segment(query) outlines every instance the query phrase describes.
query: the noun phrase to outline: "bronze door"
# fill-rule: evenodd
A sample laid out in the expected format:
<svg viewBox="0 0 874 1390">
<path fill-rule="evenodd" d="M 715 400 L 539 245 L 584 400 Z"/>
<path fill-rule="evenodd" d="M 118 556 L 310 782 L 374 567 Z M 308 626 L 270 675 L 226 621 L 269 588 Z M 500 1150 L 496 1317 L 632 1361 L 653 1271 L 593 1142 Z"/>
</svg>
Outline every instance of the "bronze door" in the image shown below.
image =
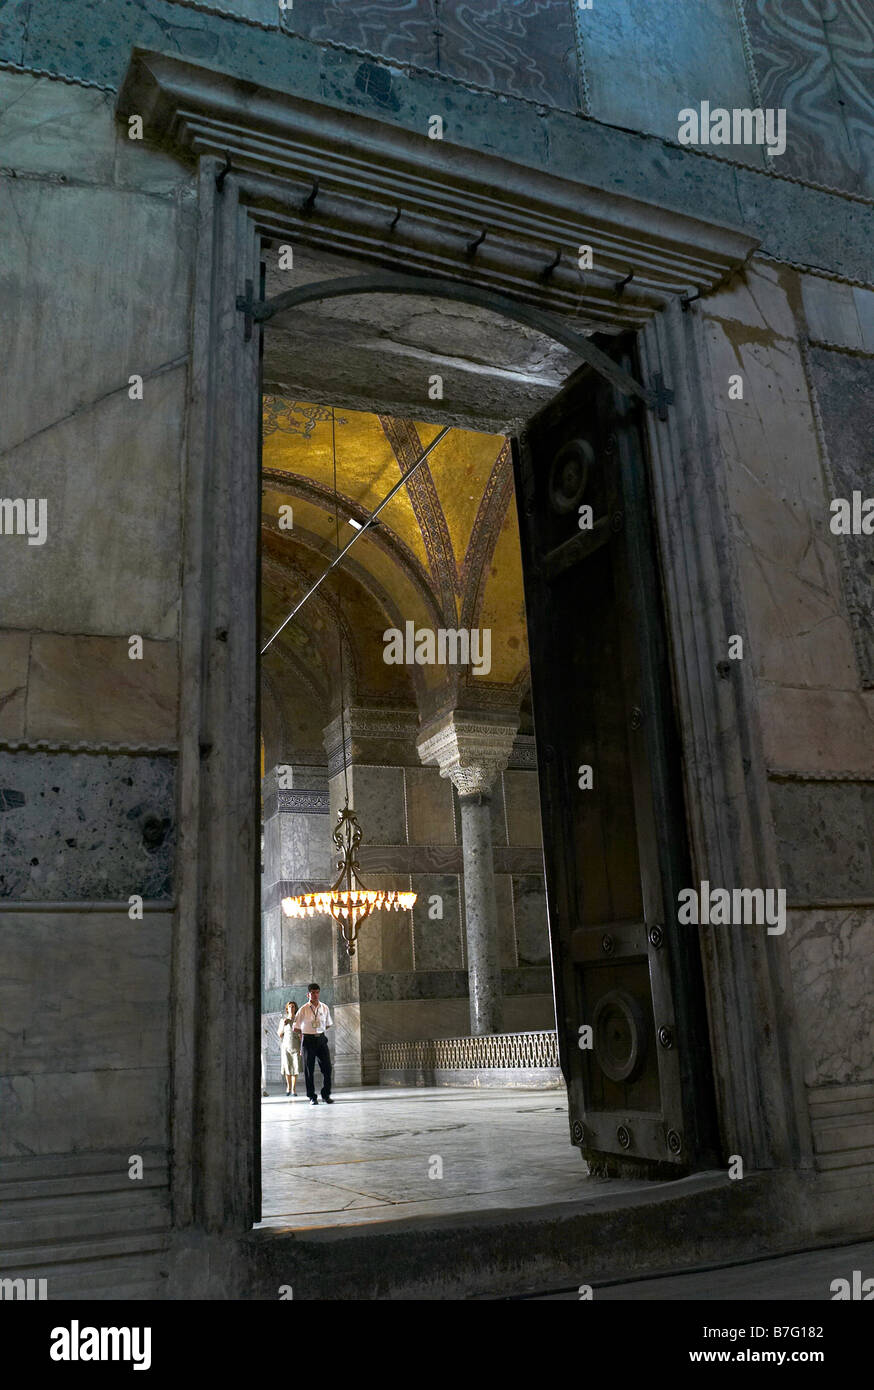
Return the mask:
<svg viewBox="0 0 874 1390">
<path fill-rule="evenodd" d="M 514 452 L 527 611 L 559 1051 L 568 1087 L 571 1137 L 597 1173 L 675 1175 L 715 1162 L 716 1147 L 709 1044 L 696 928 L 677 925 L 677 893 L 692 884 L 661 590 L 639 407 L 586 367 L 523 430 Z M 632 371 L 633 339 L 618 343 L 623 367 Z"/>
</svg>

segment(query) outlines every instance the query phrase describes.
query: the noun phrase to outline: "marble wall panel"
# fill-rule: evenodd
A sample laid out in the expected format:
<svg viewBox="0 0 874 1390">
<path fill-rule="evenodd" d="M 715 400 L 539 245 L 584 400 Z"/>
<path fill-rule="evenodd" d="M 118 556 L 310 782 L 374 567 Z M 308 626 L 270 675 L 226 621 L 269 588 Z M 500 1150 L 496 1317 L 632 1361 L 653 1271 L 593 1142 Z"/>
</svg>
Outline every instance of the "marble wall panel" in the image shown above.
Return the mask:
<svg viewBox="0 0 874 1390">
<path fill-rule="evenodd" d="M 107 92 L 75 86 L 22 73 L 2 71 L 0 75 L 0 148 L 2 152 L 2 165 L 20 172 L 53 174 L 63 171 L 69 162 L 71 148 L 75 147 L 77 156 L 76 173 L 79 182 L 113 183 L 118 135 L 113 116 L 113 95 Z M 0 7 L 0 22 L 4 28 L 8 22 L 6 12 Z"/>
<path fill-rule="evenodd" d="M 262 989 L 265 993 L 281 986 L 282 982 L 282 917 L 281 908 L 273 906 L 262 910 L 261 917 L 261 958 L 262 970 L 261 975 Z"/>
<path fill-rule="evenodd" d="M 75 153 L 77 182 L 136 188 L 144 192 L 169 194 L 193 188 L 191 172 L 170 155 L 128 137 L 128 129 L 115 121 L 115 93 L 34 76 L 29 73 L 2 71 L 0 75 L 0 145 L 3 167 L 14 168 L 17 176 L 39 174 L 55 176 L 68 170 L 72 149 Z M 0 4 L 0 13 L 5 21 L 5 11 Z"/>
<path fill-rule="evenodd" d="M 54 180 L 7 180 L 3 205 L 2 268 L 7 279 L 7 311 L 13 330 L 2 342 L 4 376 L 31 387 L 8 399 L 2 424 L 2 448 L 9 448 L 123 386 L 126 402 L 128 374 L 136 371 L 147 377 L 164 363 L 183 356 L 187 350 L 190 278 L 195 232 L 193 209 L 176 201 L 112 188 L 67 186 Z M 75 130 L 67 130 L 54 162 L 58 173 L 65 173 L 80 154 Z M 143 402 L 127 402 L 138 427 L 151 411 L 147 384 Z M 27 294 L 28 313 L 15 313 L 16 295 Z M 26 286 L 19 275 L 23 255 L 29 268 Z M 74 89 L 53 82 L 52 91 L 69 93 Z M 168 461 L 177 469 L 173 452 Z"/>
<path fill-rule="evenodd" d="M 745 108 L 754 106 L 745 60 L 742 36 L 733 0 L 708 0 L 708 4 L 690 6 L 683 0 L 670 0 L 655 6 L 648 0 L 618 0 L 606 6 L 596 1 L 591 11 L 579 11 L 577 26 L 590 95 L 591 113 L 597 120 L 677 140 L 679 111 L 708 99 L 712 107 Z M 710 147 L 712 153 L 722 152 L 735 159 L 763 167 L 763 154 L 758 147 Z"/>
<path fill-rule="evenodd" d="M 383 968 L 382 939 L 382 919 L 385 914 L 379 913 L 379 919 L 375 913 L 361 925 L 355 956 L 351 967 L 360 973 L 380 973 Z M 338 941 L 337 950 L 343 949 Z"/>
<path fill-rule="evenodd" d="M 874 902 L 874 785 L 860 783 L 815 782 L 771 782 L 771 800 L 783 881 L 789 901 L 802 905 L 832 900 L 862 899 Z"/>
<path fill-rule="evenodd" d="M 363 846 L 405 845 L 407 841 L 404 788 L 404 769 L 399 767 L 356 765 L 349 769 L 350 803 L 354 808 L 363 832 Z M 332 825 L 336 823 L 336 810 L 343 805 L 342 774 L 330 779 Z"/>
<path fill-rule="evenodd" d="M 544 881 L 542 876 L 527 875 L 513 877 L 514 918 L 515 917 L 518 960 L 520 967 L 548 965 L 550 960 Z"/>
<path fill-rule="evenodd" d="M 361 925 L 353 968 L 360 973 L 379 972 L 390 969 L 386 946 L 400 956 L 412 956 L 411 940 L 412 936 L 411 912 L 381 910 L 376 912 Z M 378 885 L 389 890 L 411 891 L 410 875 L 391 873 L 382 873 L 376 878 L 365 875 L 365 885 L 369 887 Z M 405 935 L 409 944 L 406 952 L 402 949 Z M 338 937 L 337 951 L 346 950 L 341 945 Z"/>
<path fill-rule="evenodd" d="M 745 603 L 745 656 L 761 680 L 788 687 L 855 689 L 858 683 L 850 625 L 842 595 L 837 555 L 830 532 L 822 464 L 792 309 L 798 285 L 790 272 L 757 263 L 726 292 L 709 299 L 704 314 L 716 421 L 725 461 L 727 488 Z M 729 376 L 740 373 L 744 384 L 744 400 L 728 400 Z"/>
<path fill-rule="evenodd" d="M 169 1071 L 162 1067 L 140 1067 L 73 1072 L 65 1060 L 54 1073 L 0 1077 L 0 1109 L 5 1119 L 0 1131 L 0 1158 L 48 1154 L 72 1154 L 109 1149 L 124 1150 L 127 1154 L 141 1151 L 143 1147 L 165 1147 L 168 1143 Z"/>
<path fill-rule="evenodd" d="M 518 965 L 515 928 L 512 879 L 509 874 L 495 874 L 495 884 L 497 907 L 499 961 L 501 968 L 514 968 Z"/>
<path fill-rule="evenodd" d="M 364 878 L 377 878 L 384 873 L 403 872 L 460 873 L 463 868 L 462 846 L 405 845 L 371 846 L 364 844 L 359 848 L 359 860 Z"/>
<path fill-rule="evenodd" d="M 325 1002 L 330 1004 L 332 997 L 332 977 L 337 929 L 332 920 L 323 919 L 310 925 L 310 949 L 311 969 L 300 976 L 302 983 L 308 983 L 310 979 L 317 981 L 325 992 Z M 306 997 L 302 994 L 301 1001 Z"/>
<path fill-rule="evenodd" d="M 803 905 L 837 899 L 859 898 L 874 902 L 874 784 L 821 781 L 779 782 L 771 784 L 771 798 L 782 876 L 789 900 Z"/>
<path fill-rule="evenodd" d="M 455 827 L 453 809 L 453 787 L 448 778 L 441 778 L 438 767 L 422 767 L 405 769 L 405 784 L 409 843 L 413 845 L 445 845 L 450 846 L 455 844 Z"/>
<path fill-rule="evenodd" d="M 775 770 L 803 769 L 811 773 L 842 773 L 849 776 L 874 777 L 874 690 L 852 691 L 813 689 L 808 690 L 764 685 L 759 690 L 765 760 L 768 766 Z"/>
<path fill-rule="evenodd" d="M 176 763 L 173 757 L 21 752 L 13 754 L 0 752 L 0 779 L 5 807 L 0 813 L 0 843 L 2 847 L 0 897 L 30 901 L 123 900 L 136 893 L 150 900 L 172 897 L 176 826 Z"/>
<path fill-rule="evenodd" d="M 286 990 L 293 985 L 298 988 L 315 979 L 325 991 L 324 1000 L 329 1004 L 334 968 L 333 957 L 335 925 L 330 918 L 290 919 L 284 916 L 279 907 L 279 930 L 281 934 L 281 979 L 276 983 Z M 301 1003 L 305 994 L 297 998 Z"/>
<path fill-rule="evenodd" d="M 874 1026 L 874 910 L 818 910 L 792 912 L 787 930 L 798 1020 L 805 1052 L 805 1081 L 810 1086 L 839 1085 L 874 1081 L 874 1053 L 870 1044 Z"/>
<path fill-rule="evenodd" d="M 341 43 L 401 64 L 409 64 L 488 89 L 571 110 L 578 108 L 578 86 L 572 12 L 565 0 L 515 0 L 510 7 L 501 0 L 457 0 L 449 6 L 432 0 L 381 0 L 365 5 L 350 5 L 347 0 L 328 0 L 316 6 L 300 3 L 287 15 L 284 27 L 313 40 Z M 363 88 L 390 104 L 391 90 L 386 69 L 363 68 L 358 80 Z"/>
<path fill-rule="evenodd" d="M 851 500 L 854 489 L 860 491 L 865 499 L 874 495 L 874 472 L 871 455 L 871 441 L 874 436 L 874 358 L 856 358 L 822 348 L 810 348 L 811 370 L 821 413 L 823 429 L 836 496 Z M 863 535 L 847 535 L 839 538 L 846 605 L 852 620 L 860 674 L 865 684 L 874 686 L 874 537 Z"/>
<path fill-rule="evenodd" d="M 269 28 L 279 28 L 286 15 L 291 19 L 295 11 L 306 7 L 306 0 L 297 0 L 296 6 L 289 0 L 288 10 L 284 12 L 280 11 L 278 0 L 182 0 L 185 10 L 201 10 L 208 14 L 219 12 L 226 16 L 231 16 L 257 23 Z M 176 4 L 178 0 L 168 0 L 171 5 Z"/>
<path fill-rule="evenodd" d="M 31 638 L 29 634 L 20 632 L 1 632 L 0 637 L 0 738 L 11 740 L 23 740 L 25 731 L 25 701 Z"/>
<path fill-rule="evenodd" d="M 357 1002 L 365 1003 L 395 1000 L 430 1001 L 451 998 L 468 998 L 468 977 L 465 969 L 453 970 L 420 970 L 405 972 L 351 973 L 334 980 L 336 998 L 340 1003 Z M 502 969 L 502 991 L 505 998 L 527 998 L 541 994 L 551 994 L 551 974 L 549 966 Z"/>
<path fill-rule="evenodd" d="M 335 1026 L 328 1033 L 334 1067 L 333 1086 L 338 1087 L 356 1087 L 362 1085 L 361 1034 L 360 1006 L 356 1003 L 335 1005 L 332 1011 Z"/>
<path fill-rule="evenodd" d="M 2 17 L 2 30 L 4 46 L 4 56 L 13 62 L 22 63 L 25 39 L 31 7 L 30 0 L 1 0 L 0 5 L 0 17 Z"/>
<path fill-rule="evenodd" d="M 278 811 L 276 817 L 279 827 L 280 857 L 277 878 L 323 881 L 327 885 L 337 876 L 335 860 L 339 855 L 331 840 L 332 827 L 328 815 Z"/>
<path fill-rule="evenodd" d="M 508 770 L 503 774 L 504 792 L 508 830 L 508 841 L 511 846 L 531 846 L 540 847 L 542 843 L 538 778 L 536 771 Z"/>
<path fill-rule="evenodd" d="M 68 386 L 80 393 L 81 411 L 62 419 L 54 414 L 66 385 L 47 380 L 0 345 L 0 376 L 22 384 L 15 414 L 30 411 L 34 429 L 28 437 L 19 434 L 3 459 L 4 493 L 11 497 L 45 499 L 46 543 L 31 545 L 26 534 L 3 535 L 4 612 L 7 623 L 47 631 L 173 639 L 177 636 L 180 585 L 181 463 L 187 382 L 184 364 L 144 382 L 149 404 L 128 400 L 126 385 L 96 402 L 83 383 Z M 149 350 L 144 330 L 131 325 L 131 343 L 113 345 L 114 388 L 127 379 L 128 370 L 146 375 L 161 365 Z M 31 325 L 50 316 L 61 336 L 76 334 L 97 359 L 92 340 L 109 336 L 53 303 L 42 310 L 14 314 L 16 323 Z M 76 355 L 64 342 L 50 349 L 32 328 L 19 327 L 12 338 L 30 338 L 28 348 L 49 373 L 55 361 L 59 377 L 66 377 L 65 360 Z M 156 298 L 167 292 L 153 281 Z M 112 223 L 111 209 L 102 214 Z"/>
<path fill-rule="evenodd" d="M 413 949 L 412 914 L 408 913 L 384 914 L 381 930 L 382 956 L 383 969 L 387 971 L 402 971 L 411 970 L 413 966 Z M 415 876 L 412 881 L 412 887 L 417 891 Z"/>
<path fill-rule="evenodd" d="M 0 981 L 0 1016 L 3 1020 L 2 1068 L 10 1075 L 168 1066 L 171 915 L 148 912 L 141 921 L 131 922 L 126 914 L 27 914 L 3 913 L 0 917 L 0 937 L 4 966 Z"/>
<path fill-rule="evenodd" d="M 874 341 L 871 336 L 871 306 L 874 301 L 873 292 L 818 276 L 804 275 L 800 277 L 804 314 L 811 339 L 859 350 L 874 351 Z"/>
<path fill-rule="evenodd" d="M 853 285 L 852 290 L 854 303 L 862 337 L 862 346 L 867 353 L 874 354 L 874 291 Z"/>
<path fill-rule="evenodd" d="M 856 192 L 874 192 L 874 15 L 865 3 L 813 5 L 806 0 L 743 0 L 755 68 L 764 107 L 787 107 L 787 150 L 780 162 L 781 173 Z"/>
<path fill-rule="evenodd" d="M 175 745 L 177 734 L 178 649 L 176 642 L 144 642 L 142 659 L 130 660 L 128 638 L 78 637 L 34 633 L 31 643 L 27 697 L 26 736 L 33 740 L 91 740 L 110 743 Z"/>
<path fill-rule="evenodd" d="M 459 877 L 455 875 L 415 875 L 412 883 L 419 896 L 412 912 L 416 970 L 450 970 L 463 968 L 462 926 Z M 433 918 L 428 914 L 439 905 L 431 905 L 431 898 L 441 898 L 442 918 Z"/>
</svg>

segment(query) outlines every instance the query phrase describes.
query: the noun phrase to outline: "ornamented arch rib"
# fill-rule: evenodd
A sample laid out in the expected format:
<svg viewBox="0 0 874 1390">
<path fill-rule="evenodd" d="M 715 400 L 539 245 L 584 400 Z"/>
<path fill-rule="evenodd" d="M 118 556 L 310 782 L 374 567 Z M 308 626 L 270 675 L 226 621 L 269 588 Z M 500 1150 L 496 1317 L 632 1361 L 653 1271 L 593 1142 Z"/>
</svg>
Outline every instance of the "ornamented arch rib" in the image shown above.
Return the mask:
<svg viewBox="0 0 874 1390">
<path fill-rule="evenodd" d="M 461 627 L 475 627 L 481 608 L 488 576 L 488 569 L 498 541 L 505 516 L 513 496 L 513 480 L 509 440 L 504 441 L 492 469 L 477 512 L 461 571 L 461 590 L 462 596 Z"/>
<path fill-rule="evenodd" d="M 434 581 L 414 553 L 401 538 L 378 523 L 367 532 L 367 540 L 382 550 L 404 573 L 417 590 L 439 623 L 441 616 Z M 333 509 L 334 495 L 333 490 L 305 476 L 272 469 L 262 469 L 262 480 L 293 497 L 297 496 L 327 511 Z M 364 524 L 370 516 L 369 512 L 344 494 L 339 493 L 339 503 L 347 514 Z M 351 572 L 367 575 L 368 587 L 378 601 L 382 602 L 386 592 L 376 582 L 364 566 L 349 560 L 344 562 Z M 313 548 L 329 560 L 333 558 L 333 549 L 314 544 Z M 378 594 L 371 586 L 378 588 Z"/>
<path fill-rule="evenodd" d="M 443 624 L 454 627 L 457 621 L 456 597 L 458 582 L 454 553 L 447 523 L 427 461 L 416 470 L 405 486 L 424 540 L 434 584 L 440 597 Z M 378 419 L 392 448 L 402 473 L 407 472 L 421 455 L 423 446 L 414 422 L 379 414 Z"/>
</svg>

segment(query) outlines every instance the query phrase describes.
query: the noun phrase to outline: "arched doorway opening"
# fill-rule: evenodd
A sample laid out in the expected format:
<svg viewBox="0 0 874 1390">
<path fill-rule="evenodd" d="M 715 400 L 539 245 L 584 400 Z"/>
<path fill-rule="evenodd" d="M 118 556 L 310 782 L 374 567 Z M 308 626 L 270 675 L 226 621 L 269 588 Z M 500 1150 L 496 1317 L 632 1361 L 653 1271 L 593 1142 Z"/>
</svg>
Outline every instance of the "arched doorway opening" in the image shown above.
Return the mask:
<svg viewBox="0 0 874 1390">
<path fill-rule="evenodd" d="M 526 426 L 517 421 L 505 464 L 513 453 L 522 525 L 519 579 L 537 623 L 537 669 L 532 675 L 544 816 L 544 845 L 550 897 L 551 972 L 558 1008 L 558 1048 L 571 1091 L 570 1137 L 597 1172 L 674 1176 L 712 1160 L 715 1146 L 700 964 L 669 923 L 672 887 L 689 879 L 682 798 L 654 539 L 651 534 L 645 455 L 633 401 L 663 413 L 670 396 L 660 383 L 644 388 L 633 374 L 631 339 L 609 352 L 558 323 L 555 336 L 586 362 L 563 391 L 543 391 L 550 399 Z M 241 295 L 237 307 L 250 322 L 276 326 L 307 304 L 361 295 L 432 296 L 505 315 L 503 298 L 450 282 L 392 275 L 318 280 L 260 301 Z M 391 465 L 404 473 L 443 415 L 424 402 L 414 418 L 373 413 L 390 444 Z M 464 617 L 465 595 L 450 613 L 444 602 L 455 581 L 441 573 L 440 545 L 425 545 L 422 555 L 433 590 L 430 614 L 413 617 L 414 632 L 426 621 L 455 627 Z M 282 471 L 295 475 L 292 489 L 305 509 L 316 503 L 320 478 L 271 466 L 266 476 L 271 487 L 283 485 Z M 562 681 L 559 630 L 569 637 L 585 629 L 585 652 Z M 552 330 L 552 317 L 507 301 L 510 319 L 537 333 Z M 427 517 L 423 498 L 411 518 L 422 540 L 450 533 L 446 518 Z M 421 723 L 444 716 L 453 699 L 424 704 L 412 687 L 408 704 Z M 361 524 L 380 492 L 374 489 L 356 517 L 356 497 L 344 493 L 342 515 Z M 402 632 L 407 616 L 382 591 L 384 621 Z M 401 526 L 387 525 L 378 538 L 383 551 L 405 544 Z M 359 1031 L 369 1004 L 346 994 Z M 586 709 L 574 726 L 561 731 L 562 710 Z M 327 561 L 332 543 L 314 543 L 312 527 L 304 541 Z M 321 405 L 295 403 L 297 410 L 330 413 L 324 395 Z M 581 797 L 583 766 L 598 778 Z M 405 1057 L 401 1039 L 388 1033 L 398 1061 Z M 352 593 L 336 598 L 338 608 L 353 607 Z M 371 398 L 379 401 L 384 385 L 370 381 Z M 586 619 L 584 594 L 599 595 Z M 451 557 L 456 576 L 464 566 L 464 554 Z M 439 493 L 431 466 L 425 488 Z M 680 1057 L 697 1057 L 698 1066 L 680 1065 Z M 581 1046 L 586 1027 L 593 1033 L 590 1047 Z M 380 1075 L 372 1053 L 369 1081 Z M 346 396 L 361 405 L 362 388 Z M 462 932 L 459 965 L 467 963 Z M 423 1028 L 408 1041 L 423 1043 Z"/>
</svg>

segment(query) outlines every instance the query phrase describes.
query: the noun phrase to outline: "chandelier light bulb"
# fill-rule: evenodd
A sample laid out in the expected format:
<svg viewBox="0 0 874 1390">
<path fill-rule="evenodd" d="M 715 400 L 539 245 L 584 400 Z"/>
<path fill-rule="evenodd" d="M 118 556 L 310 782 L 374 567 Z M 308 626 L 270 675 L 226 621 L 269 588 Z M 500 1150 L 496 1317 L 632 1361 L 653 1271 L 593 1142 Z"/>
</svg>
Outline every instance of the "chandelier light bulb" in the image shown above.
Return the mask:
<svg viewBox="0 0 874 1390">
<path fill-rule="evenodd" d="M 285 915 L 291 918 L 326 914 L 334 918 L 340 927 L 347 953 L 350 957 L 355 954 L 359 923 L 365 920 L 375 910 L 410 910 L 417 900 L 417 893 L 386 889 L 368 890 L 360 879 L 356 852 L 362 838 L 360 826 L 354 812 L 347 803 L 338 814 L 338 823 L 333 833 L 334 843 L 341 855 L 338 861 L 339 876 L 329 890 L 282 899 L 281 906 Z"/>
</svg>

